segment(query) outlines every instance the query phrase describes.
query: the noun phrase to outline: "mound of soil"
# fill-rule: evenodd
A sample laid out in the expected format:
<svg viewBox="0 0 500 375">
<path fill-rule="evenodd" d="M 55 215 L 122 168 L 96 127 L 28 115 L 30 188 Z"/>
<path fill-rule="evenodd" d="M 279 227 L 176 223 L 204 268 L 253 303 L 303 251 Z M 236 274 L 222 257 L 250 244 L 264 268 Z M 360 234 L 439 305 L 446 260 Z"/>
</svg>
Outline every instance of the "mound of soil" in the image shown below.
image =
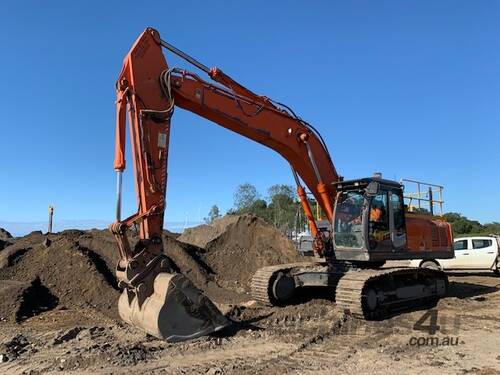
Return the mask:
<svg viewBox="0 0 500 375">
<path fill-rule="evenodd" d="M 6 240 L 4 240 L 0 239 L 0 251 L 7 247 L 8 246 L 10 246 L 13 242 Z"/>
<path fill-rule="evenodd" d="M 164 253 L 171 259 L 174 270 L 183 274 L 190 279 L 197 288 L 201 290 L 214 302 L 220 304 L 229 304 L 238 303 L 249 300 L 249 295 L 243 290 L 238 290 L 234 288 L 226 288 L 218 283 L 218 276 L 210 264 L 206 263 L 202 256 L 205 249 L 178 241 L 172 238 L 164 236 Z"/>
<path fill-rule="evenodd" d="M 7 246 L 4 249 L 0 254 L 0 269 L 5 267 L 14 263 L 17 258 L 21 256 L 34 246 L 43 243 L 46 237 L 45 238 L 40 231 L 36 231 L 31 233 L 24 237 L 18 239 L 14 243 Z"/>
<path fill-rule="evenodd" d="M 44 311 L 50 310 L 57 306 L 59 301 L 50 291 L 48 288 L 43 285 L 38 277 L 31 282 L 24 282 L 9 280 L 2 280 L 0 286 L 0 297 L 3 301 L 0 305 L 0 321 L 21 322 Z"/>
<path fill-rule="evenodd" d="M 100 312 L 111 318 L 118 318 L 116 303 L 119 293 L 114 273 L 108 268 L 107 264 L 100 255 L 79 244 L 75 238 L 81 236 L 83 232 L 76 231 L 55 235 L 43 236 L 38 233 L 31 234 L 19 240 L 13 245 L 6 248 L 0 255 L 0 279 L 3 285 L 7 279 L 12 286 L 16 281 L 26 283 L 17 287 L 4 288 L 0 298 L 4 301 L 1 305 L 12 304 L 9 320 L 15 312 L 17 322 L 24 316 L 36 315 L 36 312 L 52 308 L 58 305 L 73 309 L 89 309 Z"/>
<path fill-rule="evenodd" d="M 189 229 L 177 239 L 184 242 L 202 247 L 197 253 L 201 261 L 208 266 L 213 274 L 218 285 L 230 289 L 234 289 L 249 292 L 251 278 L 258 269 L 266 266 L 300 261 L 300 257 L 293 243 L 274 227 L 266 223 L 262 220 L 252 215 L 229 215 L 221 219 L 214 221 L 214 223 Z"/>
<path fill-rule="evenodd" d="M 119 291 L 114 271 L 118 258 L 115 240 L 108 230 L 67 230 L 57 234 L 44 235 L 40 232 L 34 232 L 20 239 L 0 252 L 0 287 L 0 316 L 7 320 L 19 322 L 39 313 L 57 307 L 80 311 L 84 314 L 93 311 L 112 319 L 118 319 L 117 306 Z M 228 216 L 210 224 L 190 229 L 181 236 L 165 231 L 163 237 L 165 254 L 171 259 L 173 269 L 184 274 L 215 303 L 222 305 L 241 303 L 250 299 L 250 280 L 256 270 L 264 266 L 298 261 L 299 256 L 292 243 L 276 229 L 256 217 L 245 215 L 241 216 Z M 131 234 L 130 241 L 133 247 L 138 237 Z"/>
<path fill-rule="evenodd" d="M 238 221 L 241 216 L 235 215 L 227 215 L 222 218 L 218 219 L 213 222 L 209 224 L 205 224 L 191 228 L 185 229 L 183 233 L 177 238 L 179 241 L 194 245 L 203 248 L 205 248 L 209 242 L 215 239 L 225 232 L 229 226 L 233 224 Z"/>
<path fill-rule="evenodd" d="M 0 238 L 1 240 L 5 240 L 12 239 L 13 237 L 8 231 L 3 228 L 0 228 Z"/>
<path fill-rule="evenodd" d="M 17 281 L 1 280 L 0 285 L 0 297 L 2 301 L 0 305 L 0 321 L 14 322 L 18 321 L 18 317 L 21 313 L 21 306 L 24 292 L 29 289 L 30 283 L 28 282 L 21 282 Z"/>
<path fill-rule="evenodd" d="M 0 228 L 0 250 L 4 249 L 4 248 L 13 244 L 14 240 L 11 234 L 6 230 L 4 228 Z"/>
</svg>

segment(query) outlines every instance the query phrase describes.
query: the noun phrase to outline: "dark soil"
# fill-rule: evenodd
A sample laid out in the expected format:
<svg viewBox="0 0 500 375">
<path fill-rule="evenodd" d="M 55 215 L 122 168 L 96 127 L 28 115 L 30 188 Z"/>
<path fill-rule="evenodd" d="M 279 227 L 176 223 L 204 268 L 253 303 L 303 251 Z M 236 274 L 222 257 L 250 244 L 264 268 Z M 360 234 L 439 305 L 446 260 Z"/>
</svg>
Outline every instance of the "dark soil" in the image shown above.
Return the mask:
<svg viewBox="0 0 500 375">
<path fill-rule="evenodd" d="M 62 308 L 84 312 L 94 311 L 99 316 L 118 320 L 117 303 L 119 292 L 114 271 L 118 258 L 115 240 L 108 230 L 67 230 L 56 234 L 44 235 L 40 232 L 34 232 L 17 240 L 0 253 L 0 319 L 19 322 L 46 310 Z M 220 305 L 235 304 L 250 300 L 249 285 L 253 273 L 262 266 L 296 261 L 298 256 L 291 242 L 274 228 L 261 220 L 248 216 L 231 216 L 218 220 L 213 224 L 190 229 L 186 236 L 181 236 L 165 231 L 163 238 L 165 254 L 171 259 L 174 270 L 184 274 L 213 301 Z M 187 239 L 199 244 L 203 244 L 204 248 L 188 243 Z M 132 233 L 130 240 L 132 245 L 138 240 Z"/>
<path fill-rule="evenodd" d="M 15 322 L 21 322 L 42 312 L 50 310 L 54 308 L 58 305 L 58 298 L 53 295 L 48 288 L 43 285 L 38 277 L 31 282 L 25 282 L 2 280 L 2 284 L 0 287 L 0 295 L 4 302 L 0 306 L 0 319 L 4 321 Z"/>
<path fill-rule="evenodd" d="M 0 228 L 0 239 L 3 240 L 8 240 L 13 238 L 13 237 L 8 231 L 3 228 Z"/>
<path fill-rule="evenodd" d="M 30 316 L 29 312 L 25 314 L 25 309 L 36 312 L 39 308 L 52 308 L 56 305 L 72 309 L 92 309 L 111 318 L 118 318 L 116 303 L 118 296 L 117 284 L 112 270 L 107 265 L 100 255 L 80 245 L 75 238 L 79 233 L 62 233 L 57 235 L 50 235 L 51 244 L 47 247 L 42 235 L 30 235 L 21 239 L 0 254 L 0 265 L 4 266 L 0 271 L 0 280 L 17 281 L 31 283 L 31 287 L 25 287 L 19 298 L 14 300 L 18 302 L 16 316 Z M 6 288 L 9 294 L 16 293 L 12 288 Z"/>
<path fill-rule="evenodd" d="M 227 215 L 220 219 L 216 220 L 212 223 L 208 224 L 204 224 L 193 228 L 188 228 L 177 238 L 179 241 L 194 245 L 203 248 L 205 248 L 209 242 L 215 239 L 225 232 L 229 226 L 237 222 L 240 216 L 236 215 Z"/>
<path fill-rule="evenodd" d="M 197 252 L 202 263 L 208 265 L 218 285 L 226 288 L 243 292 L 249 292 L 251 279 L 253 275 L 259 268 L 270 265 L 289 263 L 301 260 L 294 245 L 281 233 L 273 227 L 257 217 L 249 215 L 238 216 L 234 215 L 229 215 L 221 219 L 217 220 L 212 224 L 192 228 L 181 235 L 177 240 L 192 244 L 203 245 L 203 250 Z"/>
<path fill-rule="evenodd" d="M 6 230 L 2 228 L 0 228 L 0 251 L 4 249 L 5 247 L 9 246 L 14 243 L 14 240 L 11 234 Z"/>
<path fill-rule="evenodd" d="M 0 280 L 0 321 L 16 322 L 17 320 L 18 314 L 21 310 L 21 306 L 23 301 L 23 296 L 30 286 L 32 284 L 29 282 L 25 282 L 5 280 Z"/>
</svg>

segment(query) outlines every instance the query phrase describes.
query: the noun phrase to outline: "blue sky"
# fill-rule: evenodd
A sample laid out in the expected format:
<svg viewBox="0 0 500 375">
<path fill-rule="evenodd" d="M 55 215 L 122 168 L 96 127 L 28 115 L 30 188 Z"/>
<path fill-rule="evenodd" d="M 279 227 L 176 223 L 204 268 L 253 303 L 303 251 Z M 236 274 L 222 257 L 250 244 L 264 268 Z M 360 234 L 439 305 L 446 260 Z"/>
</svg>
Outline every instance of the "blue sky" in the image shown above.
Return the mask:
<svg viewBox="0 0 500 375">
<path fill-rule="evenodd" d="M 328 144 L 338 171 L 347 178 L 363 177 L 380 170 L 387 178 L 409 177 L 445 185 L 445 210 L 456 211 L 483 222 L 500 220 L 499 173 L 500 107 L 500 3 L 491 1 L 333 1 L 235 2 L 215 1 L 149 2 L 145 5 L 129 1 L 74 2 L 70 1 L 7 1 L 0 4 L 0 15 L 1 147 L 0 221 L 32 222 L 45 220 L 49 203 L 56 206 L 56 219 L 113 221 L 115 200 L 115 175 L 112 167 L 115 112 L 114 86 L 123 58 L 136 38 L 148 25 L 157 28 L 165 39 L 209 66 L 217 66 L 254 91 L 286 103 L 318 129 Z M 294 183 L 286 162 L 273 152 L 178 108 L 174 116 L 170 147 L 167 221 L 198 220 L 215 203 L 225 210 L 231 207 L 236 185 L 249 181 L 265 195 L 267 187 L 276 183 Z M 129 215 L 135 210 L 132 176 L 129 170 L 125 179 L 124 211 Z M 170 65 L 186 67 L 185 63 L 166 53 Z"/>
</svg>

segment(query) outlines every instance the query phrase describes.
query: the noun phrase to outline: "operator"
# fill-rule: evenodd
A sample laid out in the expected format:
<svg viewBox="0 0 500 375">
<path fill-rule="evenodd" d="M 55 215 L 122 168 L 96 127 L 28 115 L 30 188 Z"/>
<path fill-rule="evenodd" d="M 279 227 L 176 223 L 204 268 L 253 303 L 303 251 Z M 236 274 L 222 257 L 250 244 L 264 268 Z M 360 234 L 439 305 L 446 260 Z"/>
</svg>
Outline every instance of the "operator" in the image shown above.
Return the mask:
<svg viewBox="0 0 500 375">
<path fill-rule="evenodd" d="M 372 206 L 370 210 L 370 238 L 373 242 L 371 246 L 374 248 L 382 245 L 383 241 L 387 239 L 389 235 L 389 231 L 388 224 L 386 220 L 385 210 L 384 205 L 376 201 L 372 201 Z"/>
<path fill-rule="evenodd" d="M 382 220 L 382 213 L 383 215 L 382 209 L 379 204 L 374 204 L 371 209 L 370 212 L 370 221 L 375 222 L 381 222 Z"/>
</svg>

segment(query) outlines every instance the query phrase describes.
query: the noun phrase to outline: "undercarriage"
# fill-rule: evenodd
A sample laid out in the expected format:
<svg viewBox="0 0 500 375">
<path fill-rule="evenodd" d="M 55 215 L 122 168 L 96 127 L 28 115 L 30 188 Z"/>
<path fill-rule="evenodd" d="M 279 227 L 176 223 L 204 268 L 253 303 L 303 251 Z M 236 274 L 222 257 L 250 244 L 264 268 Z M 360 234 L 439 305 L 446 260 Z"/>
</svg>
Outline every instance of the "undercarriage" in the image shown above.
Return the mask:
<svg viewBox="0 0 500 375">
<path fill-rule="evenodd" d="M 400 312 L 409 311 L 434 304 L 446 294 L 448 282 L 447 277 L 443 272 L 428 269 L 414 268 L 388 268 L 378 269 L 361 267 L 353 263 L 336 261 L 334 262 L 307 262 L 265 267 L 256 272 L 251 282 L 252 296 L 258 301 L 269 306 L 281 306 L 293 303 L 299 295 L 313 291 L 323 290 L 334 299 L 339 308 L 359 318 L 370 320 L 383 319 Z"/>
</svg>

